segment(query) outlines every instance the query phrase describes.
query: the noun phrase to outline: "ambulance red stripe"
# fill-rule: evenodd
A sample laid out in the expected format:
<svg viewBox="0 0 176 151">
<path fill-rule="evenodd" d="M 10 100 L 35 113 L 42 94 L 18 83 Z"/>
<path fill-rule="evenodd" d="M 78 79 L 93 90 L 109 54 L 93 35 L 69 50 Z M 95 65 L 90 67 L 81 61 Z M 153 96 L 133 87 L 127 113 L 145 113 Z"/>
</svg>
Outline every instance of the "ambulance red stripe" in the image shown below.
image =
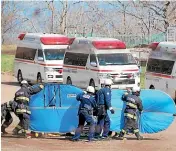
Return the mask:
<svg viewBox="0 0 176 151">
<path fill-rule="evenodd" d="M 146 72 L 147 75 L 151 75 L 164 78 L 169 78 L 173 79 L 174 77 L 170 75 L 163 74 L 159 73 L 156 73 Z"/>
<path fill-rule="evenodd" d="M 35 62 L 30 60 L 18 59 L 17 58 L 14 60 L 21 62 L 30 63 L 35 64 Z M 46 66 L 62 66 L 62 64 L 48 64 L 42 63 L 38 63 L 39 65 Z"/>
</svg>

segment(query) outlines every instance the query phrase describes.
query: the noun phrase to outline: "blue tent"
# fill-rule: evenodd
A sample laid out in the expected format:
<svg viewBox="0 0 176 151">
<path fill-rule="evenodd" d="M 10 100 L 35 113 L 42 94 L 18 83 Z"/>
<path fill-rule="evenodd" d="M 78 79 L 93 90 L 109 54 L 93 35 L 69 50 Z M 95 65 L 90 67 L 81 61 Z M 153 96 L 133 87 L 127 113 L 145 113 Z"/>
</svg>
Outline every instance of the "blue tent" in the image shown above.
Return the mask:
<svg viewBox="0 0 176 151">
<path fill-rule="evenodd" d="M 50 84 L 46 84 L 43 90 L 37 94 L 31 97 L 30 105 L 31 113 L 32 111 L 31 117 L 30 128 L 32 131 L 39 132 L 52 133 L 50 132 L 63 133 L 70 132 L 74 131 L 77 126 L 78 122 L 78 118 L 77 114 L 79 103 L 76 99 L 76 95 L 83 91 L 75 86 L 68 85 Z M 144 107 L 144 111 L 141 115 L 139 122 L 140 131 L 143 133 L 155 133 L 167 129 L 174 119 L 173 113 L 176 113 L 176 110 L 174 102 L 167 94 L 161 91 L 157 90 L 142 90 L 141 95 L 142 102 Z M 115 110 L 115 114 L 113 115 L 109 113 L 111 121 L 111 130 L 119 132 L 124 124 L 124 120 L 123 111 L 125 107 L 125 103 L 120 99 L 125 90 L 112 89 L 112 105 Z"/>
</svg>

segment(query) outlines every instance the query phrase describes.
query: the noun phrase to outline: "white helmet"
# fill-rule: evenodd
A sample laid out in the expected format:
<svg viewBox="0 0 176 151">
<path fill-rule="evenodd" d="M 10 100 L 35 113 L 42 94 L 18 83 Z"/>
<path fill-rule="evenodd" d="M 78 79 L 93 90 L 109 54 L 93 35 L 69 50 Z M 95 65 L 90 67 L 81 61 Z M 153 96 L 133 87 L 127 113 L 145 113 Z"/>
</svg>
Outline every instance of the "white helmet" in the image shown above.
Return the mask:
<svg viewBox="0 0 176 151">
<path fill-rule="evenodd" d="M 104 85 L 112 85 L 113 83 L 111 79 L 105 79 L 104 81 Z"/>
<path fill-rule="evenodd" d="M 29 83 L 25 80 L 22 80 L 21 84 L 27 84 Z"/>
<path fill-rule="evenodd" d="M 95 91 L 94 87 L 90 86 L 87 87 L 87 92 L 94 93 L 95 93 Z"/>
<path fill-rule="evenodd" d="M 132 89 L 132 91 L 133 93 L 138 92 L 140 92 L 140 87 L 136 86 L 135 85 Z"/>
</svg>

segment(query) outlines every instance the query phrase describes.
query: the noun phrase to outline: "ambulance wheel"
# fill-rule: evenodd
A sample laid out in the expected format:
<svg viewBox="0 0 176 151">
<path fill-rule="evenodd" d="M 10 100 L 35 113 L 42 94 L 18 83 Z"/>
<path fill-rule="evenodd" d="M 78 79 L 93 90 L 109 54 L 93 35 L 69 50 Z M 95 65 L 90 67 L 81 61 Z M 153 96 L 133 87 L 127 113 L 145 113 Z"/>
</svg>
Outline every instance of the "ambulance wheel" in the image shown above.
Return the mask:
<svg viewBox="0 0 176 151">
<path fill-rule="evenodd" d="M 23 79 L 21 70 L 19 70 L 17 75 L 17 79 L 20 84 L 21 84 L 21 83 Z"/>
<path fill-rule="evenodd" d="M 72 85 L 72 82 L 70 77 L 68 77 L 66 83 L 66 84 L 71 85 Z"/>
<path fill-rule="evenodd" d="M 37 78 L 37 83 L 42 83 L 42 78 L 40 73 L 38 73 Z"/>
<path fill-rule="evenodd" d="M 93 79 L 91 79 L 89 83 L 89 86 L 91 86 L 95 88 L 95 83 Z"/>
<path fill-rule="evenodd" d="M 150 89 L 154 89 L 156 88 L 152 85 L 148 88 Z"/>
</svg>

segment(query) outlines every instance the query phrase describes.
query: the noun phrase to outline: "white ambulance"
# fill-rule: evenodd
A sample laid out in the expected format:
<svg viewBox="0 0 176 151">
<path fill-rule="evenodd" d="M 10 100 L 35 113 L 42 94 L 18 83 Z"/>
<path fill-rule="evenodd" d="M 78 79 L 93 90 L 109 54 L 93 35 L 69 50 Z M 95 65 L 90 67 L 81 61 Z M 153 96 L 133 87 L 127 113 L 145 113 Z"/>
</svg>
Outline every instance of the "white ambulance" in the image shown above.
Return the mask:
<svg viewBox="0 0 176 151">
<path fill-rule="evenodd" d="M 85 89 L 89 85 L 99 88 L 104 81 L 104 79 L 111 78 L 113 82 L 112 88 L 117 88 L 122 89 L 131 88 L 135 85 L 139 85 L 140 80 L 139 69 L 137 64 L 130 51 L 126 49 L 125 43 L 116 39 L 106 38 L 76 38 L 73 43 L 70 47 L 66 52 L 64 57 L 63 72 L 63 83 L 75 85 Z"/>
<path fill-rule="evenodd" d="M 159 42 L 161 43 L 155 42 L 150 45 L 150 47 L 152 50 L 149 56 L 146 70 L 146 74 L 145 87 L 151 89 L 158 89 L 164 91 L 170 95 L 174 99 L 176 99 L 176 42 Z"/>
<path fill-rule="evenodd" d="M 33 82 L 62 82 L 63 80 L 62 76 L 63 66 L 63 59 L 65 51 L 68 47 L 73 41 L 74 40 L 73 38 L 69 38 L 63 35 L 55 34 L 32 33 L 31 33 L 23 33 L 19 35 L 19 41 L 17 45 L 17 48 L 14 63 L 14 73 L 17 78 L 17 79 L 20 83 L 23 79 Z"/>
</svg>

